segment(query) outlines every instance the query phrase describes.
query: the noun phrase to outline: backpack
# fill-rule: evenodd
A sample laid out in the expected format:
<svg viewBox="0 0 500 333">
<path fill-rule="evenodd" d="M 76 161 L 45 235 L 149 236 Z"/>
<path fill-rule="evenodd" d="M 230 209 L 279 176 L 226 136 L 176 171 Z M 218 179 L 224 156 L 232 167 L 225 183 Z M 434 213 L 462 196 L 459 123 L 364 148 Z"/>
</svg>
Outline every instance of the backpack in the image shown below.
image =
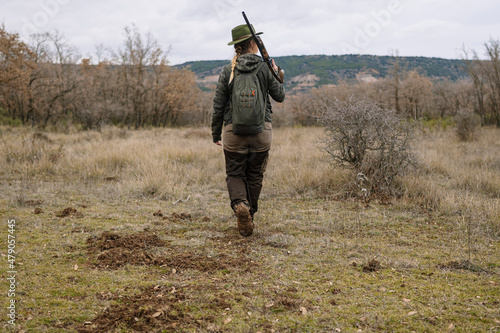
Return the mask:
<svg viewBox="0 0 500 333">
<path fill-rule="evenodd" d="M 236 135 L 251 135 L 261 133 L 264 128 L 266 105 L 266 96 L 263 92 L 257 74 L 261 67 L 265 63 L 261 62 L 252 72 L 241 72 L 235 69 L 232 91 L 231 104 L 232 113 L 233 133 Z"/>
</svg>

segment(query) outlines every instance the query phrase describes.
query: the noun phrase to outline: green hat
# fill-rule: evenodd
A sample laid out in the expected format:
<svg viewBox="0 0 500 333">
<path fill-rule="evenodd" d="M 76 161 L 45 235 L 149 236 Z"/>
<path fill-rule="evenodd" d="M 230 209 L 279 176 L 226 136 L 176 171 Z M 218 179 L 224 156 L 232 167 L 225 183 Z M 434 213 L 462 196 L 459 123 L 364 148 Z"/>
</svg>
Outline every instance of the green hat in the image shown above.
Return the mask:
<svg viewBox="0 0 500 333">
<path fill-rule="evenodd" d="M 233 40 L 232 41 L 227 44 L 229 45 L 233 45 L 239 43 L 252 37 L 250 30 L 246 24 L 244 24 L 236 27 L 232 29 L 232 36 Z M 263 32 L 259 32 L 255 34 L 258 35 L 263 34 Z M 255 32 L 253 25 L 252 26 L 252 30 Z"/>
</svg>

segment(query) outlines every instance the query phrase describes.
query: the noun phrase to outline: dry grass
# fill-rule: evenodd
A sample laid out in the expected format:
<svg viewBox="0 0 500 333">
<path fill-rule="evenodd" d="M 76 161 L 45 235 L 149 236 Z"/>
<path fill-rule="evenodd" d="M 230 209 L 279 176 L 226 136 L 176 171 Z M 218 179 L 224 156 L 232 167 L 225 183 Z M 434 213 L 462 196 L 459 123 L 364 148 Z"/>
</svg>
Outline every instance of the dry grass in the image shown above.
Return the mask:
<svg viewBox="0 0 500 333">
<path fill-rule="evenodd" d="M 452 131 L 442 132 L 421 139 L 418 147 L 424 163 L 424 172 L 407 178 L 403 181 L 407 188 L 406 192 L 408 197 L 413 198 L 415 202 L 430 210 L 437 210 L 441 213 L 451 216 L 464 216 L 482 224 L 491 229 L 491 236 L 497 239 L 500 235 L 500 166 L 500 135 L 496 129 L 483 129 L 480 139 L 475 142 L 458 142 Z"/>
<path fill-rule="evenodd" d="M 25 129 L 15 133 L 15 139 L 3 142 L 0 151 L 6 158 L 1 162 L 4 175 L 17 175 L 17 179 L 29 180 L 34 179 L 63 180 L 85 184 L 101 183 L 105 181 L 116 181 L 125 190 L 136 195 L 171 200 L 197 192 L 203 193 L 215 189 L 222 191 L 226 188 L 220 180 L 224 178 L 225 167 L 220 148 L 210 143 L 210 132 L 190 129 L 184 130 L 159 130 L 128 132 L 124 134 L 123 130 L 108 128 L 101 133 L 87 132 L 67 135 L 51 133 L 42 135 L 47 139 L 40 139 L 41 135 Z M 339 193 L 344 177 L 339 170 L 334 171 L 325 161 L 323 154 L 317 147 L 321 129 L 281 129 L 275 136 L 275 141 L 271 152 L 272 156 L 266 179 L 266 186 L 273 195 L 301 195 L 308 193 L 314 196 Z M 9 136 L 10 129 L 4 129 L 4 137 Z"/>
<path fill-rule="evenodd" d="M 207 130 L 177 129 L 129 131 L 109 127 L 100 132 L 69 133 L 34 133 L 29 130 L 2 128 L 0 148 L 0 215 L 17 220 L 18 308 L 17 330 L 44 332 L 83 331 L 110 331 L 260 332 L 493 331 L 500 330 L 500 281 L 499 130 L 484 129 L 476 142 L 459 142 L 452 130 L 427 134 L 420 139 L 418 148 L 424 165 L 422 172 L 401 179 L 406 196 L 387 205 L 340 200 L 351 187 L 349 174 L 329 166 L 317 144 L 323 131 L 319 128 L 275 129 L 273 148 L 253 237 L 239 237 L 226 193 L 223 156 L 220 148 L 214 145 Z M 96 247 L 97 241 L 114 236 L 121 245 Z M 7 240 L 7 227 L 0 230 L 1 239 Z M 2 306 L 0 317 L 6 319 L 6 306 Z M 0 292 L 5 296 L 7 283 L 1 284 Z M 4 265 L 6 245 L 1 248 Z"/>
</svg>

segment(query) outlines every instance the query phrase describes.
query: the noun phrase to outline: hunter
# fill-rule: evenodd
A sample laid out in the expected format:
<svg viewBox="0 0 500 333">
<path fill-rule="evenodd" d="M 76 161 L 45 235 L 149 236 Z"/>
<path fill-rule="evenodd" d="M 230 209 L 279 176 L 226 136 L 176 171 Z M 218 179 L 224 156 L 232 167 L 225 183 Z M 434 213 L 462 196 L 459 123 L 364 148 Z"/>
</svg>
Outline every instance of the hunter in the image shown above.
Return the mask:
<svg viewBox="0 0 500 333">
<path fill-rule="evenodd" d="M 223 147 L 225 159 L 227 187 L 231 206 L 236 216 L 239 233 L 243 236 L 248 237 L 253 233 L 254 223 L 254 216 L 258 209 L 258 202 L 262 187 L 263 178 L 269 156 L 272 140 L 272 131 L 271 104 L 269 96 L 278 102 L 283 102 L 285 98 L 285 92 L 284 85 L 277 80 L 268 66 L 263 66 L 263 59 L 258 55 L 259 49 L 255 36 L 263 33 L 255 33 L 254 27 L 249 24 L 236 26 L 232 31 L 232 40 L 227 45 L 234 45 L 235 55 L 231 63 L 225 66 L 220 74 L 213 101 L 212 129 L 213 143 Z M 272 59 L 269 65 L 278 73 L 278 68 Z M 253 30 L 253 36 L 251 31 L 249 25 Z"/>
</svg>

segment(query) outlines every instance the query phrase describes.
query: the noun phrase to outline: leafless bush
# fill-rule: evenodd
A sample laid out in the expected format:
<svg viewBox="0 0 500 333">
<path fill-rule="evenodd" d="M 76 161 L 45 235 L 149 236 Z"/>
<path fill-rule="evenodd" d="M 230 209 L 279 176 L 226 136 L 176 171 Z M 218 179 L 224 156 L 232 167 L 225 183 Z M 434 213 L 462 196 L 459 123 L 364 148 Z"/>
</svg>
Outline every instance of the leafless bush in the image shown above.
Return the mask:
<svg viewBox="0 0 500 333">
<path fill-rule="evenodd" d="M 456 131 L 457 135 L 461 141 L 473 141 L 476 137 L 476 130 L 480 124 L 480 120 L 478 116 L 472 112 L 463 110 L 457 113 L 454 118 L 456 125 Z"/>
<path fill-rule="evenodd" d="M 375 103 L 365 98 L 357 99 L 351 98 L 345 101 L 335 100 L 326 102 L 325 110 L 319 120 L 325 127 L 326 137 L 323 142 L 323 147 L 334 164 L 350 169 L 354 172 L 355 182 L 364 197 L 369 198 L 374 195 L 387 196 L 392 196 L 396 194 L 396 177 L 404 174 L 413 166 L 417 166 L 417 158 L 412 148 L 411 143 L 414 137 L 415 124 L 406 120 L 394 110 L 382 108 Z"/>
</svg>

